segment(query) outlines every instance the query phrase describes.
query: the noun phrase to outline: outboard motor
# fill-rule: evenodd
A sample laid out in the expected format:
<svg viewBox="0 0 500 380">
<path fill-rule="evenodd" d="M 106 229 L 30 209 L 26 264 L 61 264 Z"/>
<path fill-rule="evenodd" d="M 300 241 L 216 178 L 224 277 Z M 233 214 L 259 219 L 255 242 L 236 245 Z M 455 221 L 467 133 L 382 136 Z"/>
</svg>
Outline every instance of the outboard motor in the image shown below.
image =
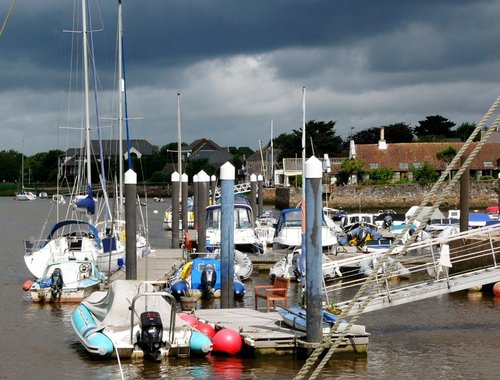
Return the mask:
<svg viewBox="0 0 500 380">
<path fill-rule="evenodd" d="M 138 337 L 139 345 L 146 355 L 156 360 L 161 360 L 161 351 L 163 330 L 163 326 L 159 312 L 152 311 L 142 312 L 140 318 L 140 332 L 137 333 Z"/>
<path fill-rule="evenodd" d="M 63 281 L 62 272 L 60 268 L 55 268 L 51 275 L 51 300 L 54 301 L 58 299 L 60 299 L 63 286 L 64 282 Z"/>
<path fill-rule="evenodd" d="M 363 246 L 369 236 L 369 232 L 367 228 L 365 227 L 361 227 L 363 228 L 360 228 L 357 235 L 358 245 L 359 246 Z"/>
<path fill-rule="evenodd" d="M 217 279 L 217 275 L 215 267 L 213 264 L 208 263 L 204 267 L 201 274 L 201 283 L 203 295 L 203 298 L 210 299 L 212 298 Z"/>
<path fill-rule="evenodd" d="M 389 230 L 393 223 L 393 219 L 392 216 L 388 215 L 387 214 L 384 218 L 383 223 L 383 227 Z"/>
</svg>

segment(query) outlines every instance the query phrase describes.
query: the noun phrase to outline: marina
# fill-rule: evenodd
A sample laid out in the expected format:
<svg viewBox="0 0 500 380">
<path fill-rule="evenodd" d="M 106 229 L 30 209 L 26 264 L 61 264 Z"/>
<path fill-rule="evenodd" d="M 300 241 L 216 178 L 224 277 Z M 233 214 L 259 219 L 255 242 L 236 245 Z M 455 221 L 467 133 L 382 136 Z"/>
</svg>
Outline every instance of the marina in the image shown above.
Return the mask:
<svg viewBox="0 0 500 380">
<path fill-rule="evenodd" d="M 417 375 L 423 379 L 465 378 L 476 379 L 494 379 L 500 368 L 496 359 L 500 343 L 500 324 L 497 317 L 500 305 L 489 288 L 482 292 L 470 292 L 466 290 L 368 313 L 361 316 L 358 323 L 365 325 L 370 337 L 366 355 L 352 358 L 334 357 L 324 369 L 322 378 L 373 378 Z M 28 276 L 19 247 L 25 236 L 37 235 L 40 221 L 44 219 L 50 205 L 48 201 L 37 200 L 28 207 L 9 198 L 0 198 L 3 228 L 0 232 L 3 244 L 1 274 L 3 285 L 1 314 L 4 322 L 4 338 L 13 343 L 0 347 L 2 360 L 0 367 L 6 378 L 33 378 L 48 379 L 57 376 L 120 378 L 118 365 L 115 359 L 97 363 L 88 356 L 70 330 L 69 320 L 75 306 L 60 304 L 36 305 L 20 287 Z M 177 359 L 169 358 L 160 363 L 146 361 L 121 363 L 125 377 L 132 379 L 154 379 L 168 375 L 186 379 L 219 378 L 277 378 L 288 379 L 293 377 L 304 364 L 304 360 L 281 356 L 279 367 L 272 356 L 246 357 L 230 357 L 210 356 L 206 358 Z M 160 277 L 170 269 L 181 252 L 161 247 L 170 247 L 169 235 L 162 227 L 161 213 L 149 213 L 150 239 L 153 247 L 160 247 L 149 257 L 148 270 L 152 277 Z M 253 309 L 253 285 L 269 283 L 268 269 L 256 268 L 252 277 L 246 284 L 249 293 L 236 306 Z M 58 366 L 45 367 L 47 346 L 61 359 Z M 24 356 L 31 358 L 22 366 L 7 358 Z M 297 284 L 293 283 L 290 290 L 290 300 L 298 300 Z M 220 308 L 219 301 L 215 300 L 205 307 Z M 151 209 L 159 207 L 149 200 Z M 18 218 L 6 218 L 15 212 Z M 346 289 L 344 297 L 353 297 Z M 208 308 L 206 313 L 215 313 Z"/>
</svg>

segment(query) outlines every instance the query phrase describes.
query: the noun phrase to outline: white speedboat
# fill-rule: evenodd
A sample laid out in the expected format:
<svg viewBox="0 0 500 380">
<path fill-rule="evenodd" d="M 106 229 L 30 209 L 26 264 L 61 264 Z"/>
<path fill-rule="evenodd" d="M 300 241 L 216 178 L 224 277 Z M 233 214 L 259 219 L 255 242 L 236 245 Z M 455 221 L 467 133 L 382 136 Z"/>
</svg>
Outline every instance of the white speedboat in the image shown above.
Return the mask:
<svg viewBox="0 0 500 380">
<path fill-rule="evenodd" d="M 251 206 L 246 202 L 238 200 L 243 197 L 235 197 L 234 210 L 234 248 L 245 253 L 264 253 L 263 244 L 255 232 L 253 212 Z M 210 247 L 220 247 L 221 241 L 221 204 L 216 204 L 206 207 L 207 220 L 206 237 Z"/>
<path fill-rule="evenodd" d="M 300 266 L 301 256 L 301 249 L 296 249 L 294 252 L 290 253 L 285 257 L 281 259 L 270 269 L 269 276 L 273 280 L 277 277 L 282 277 L 296 279 L 300 279 L 302 271 Z M 335 260 L 334 260 L 324 254 L 322 256 L 322 273 L 325 280 L 330 280 L 342 276 L 339 266 L 335 265 Z"/>
<path fill-rule="evenodd" d="M 285 255 L 294 251 L 296 247 L 301 247 L 302 241 L 302 210 L 299 208 L 290 208 L 282 210 L 282 211 L 276 227 L 275 235 L 273 239 L 273 253 Z M 321 236 L 322 238 L 322 248 L 324 253 L 335 253 L 338 243 L 336 230 L 339 228 L 332 222 L 328 224 L 323 213 Z"/>
</svg>

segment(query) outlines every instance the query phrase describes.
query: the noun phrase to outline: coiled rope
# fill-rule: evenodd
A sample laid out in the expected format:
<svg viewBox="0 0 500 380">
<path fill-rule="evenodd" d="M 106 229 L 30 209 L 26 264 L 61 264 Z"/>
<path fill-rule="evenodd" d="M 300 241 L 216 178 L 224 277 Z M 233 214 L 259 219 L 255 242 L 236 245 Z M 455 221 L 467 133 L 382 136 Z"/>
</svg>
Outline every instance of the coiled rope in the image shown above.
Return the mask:
<svg viewBox="0 0 500 380">
<path fill-rule="evenodd" d="M 420 213 L 433 197 L 439 194 L 434 204 L 424 215 L 423 220 L 427 219 L 443 202 L 463 174 L 469 167 L 472 161 L 492 134 L 497 128 L 500 122 L 500 116 L 496 118 L 489 128 L 482 134 L 481 139 L 455 175 L 448 183 L 445 188 L 441 190 L 441 185 L 448 178 L 449 174 L 456 164 L 460 162 L 461 158 L 472 143 L 477 134 L 482 130 L 492 115 L 497 109 L 500 103 L 500 97 L 498 97 L 464 144 L 418 207 L 410 219 L 403 231 L 379 261 L 373 271 L 367 278 L 347 307 L 342 312 L 336 323 L 331 328 L 329 334 L 325 335 L 319 345 L 309 357 L 294 379 L 299 380 L 303 379 L 313 370 L 312 374 L 307 379 L 316 379 L 326 364 L 366 307 L 377 294 L 390 275 L 392 270 L 399 261 L 388 262 L 388 258 L 402 239 Z M 354 306 L 363 296 L 372 283 L 376 284 L 361 304 L 360 308 L 352 317 L 341 333 L 332 341 L 333 336 L 336 332 L 341 322 L 347 317 Z M 421 223 L 410 238 L 404 243 L 403 248 L 397 256 L 405 254 L 410 246 L 416 239 L 418 235 L 425 227 L 427 223 Z M 384 265 L 388 265 L 383 273 L 380 281 L 375 281 L 379 271 Z M 327 348 L 327 352 L 314 370 L 314 366 Z"/>
</svg>

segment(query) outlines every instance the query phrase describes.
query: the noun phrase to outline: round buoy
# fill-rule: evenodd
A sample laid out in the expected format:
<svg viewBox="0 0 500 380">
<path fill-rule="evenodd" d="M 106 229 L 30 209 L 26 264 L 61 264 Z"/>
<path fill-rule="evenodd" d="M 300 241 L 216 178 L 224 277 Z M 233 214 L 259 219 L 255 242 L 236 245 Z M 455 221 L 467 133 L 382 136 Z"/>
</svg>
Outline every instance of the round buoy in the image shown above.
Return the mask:
<svg viewBox="0 0 500 380">
<path fill-rule="evenodd" d="M 227 353 L 225 354 L 234 355 L 239 353 L 242 347 L 242 339 L 240 335 L 235 330 L 229 329 L 222 329 L 216 333 L 213 339 L 213 351 L 216 352 Z"/>
<path fill-rule="evenodd" d="M 212 349 L 212 343 L 209 337 L 199 331 L 193 330 L 190 340 L 190 349 L 192 354 L 197 355 L 207 355 Z"/>
<path fill-rule="evenodd" d="M 178 313 L 177 315 L 183 320 L 191 326 L 194 327 L 196 326 L 198 322 L 197 319 L 194 315 L 186 313 Z"/>
<path fill-rule="evenodd" d="M 24 291 L 28 291 L 31 287 L 33 283 L 33 281 L 31 280 L 26 280 L 23 284 L 22 288 Z"/>
<path fill-rule="evenodd" d="M 245 294 L 245 287 L 243 284 L 235 282 L 233 285 L 234 295 L 234 299 L 236 299 L 238 300 L 243 298 Z"/>
<path fill-rule="evenodd" d="M 187 281 L 183 280 L 181 280 L 174 282 L 171 286 L 171 292 L 174 297 L 179 297 L 187 293 L 188 292 L 190 287 Z"/>
<path fill-rule="evenodd" d="M 200 323 L 196 325 L 196 329 L 211 339 L 213 339 L 216 333 L 214 328 L 209 324 L 205 323 Z"/>
<path fill-rule="evenodd" d="M 493 292 L 495 297 L 500 297 L 500 282 L 496 282 L 493 287 Z"/>
</svg>

